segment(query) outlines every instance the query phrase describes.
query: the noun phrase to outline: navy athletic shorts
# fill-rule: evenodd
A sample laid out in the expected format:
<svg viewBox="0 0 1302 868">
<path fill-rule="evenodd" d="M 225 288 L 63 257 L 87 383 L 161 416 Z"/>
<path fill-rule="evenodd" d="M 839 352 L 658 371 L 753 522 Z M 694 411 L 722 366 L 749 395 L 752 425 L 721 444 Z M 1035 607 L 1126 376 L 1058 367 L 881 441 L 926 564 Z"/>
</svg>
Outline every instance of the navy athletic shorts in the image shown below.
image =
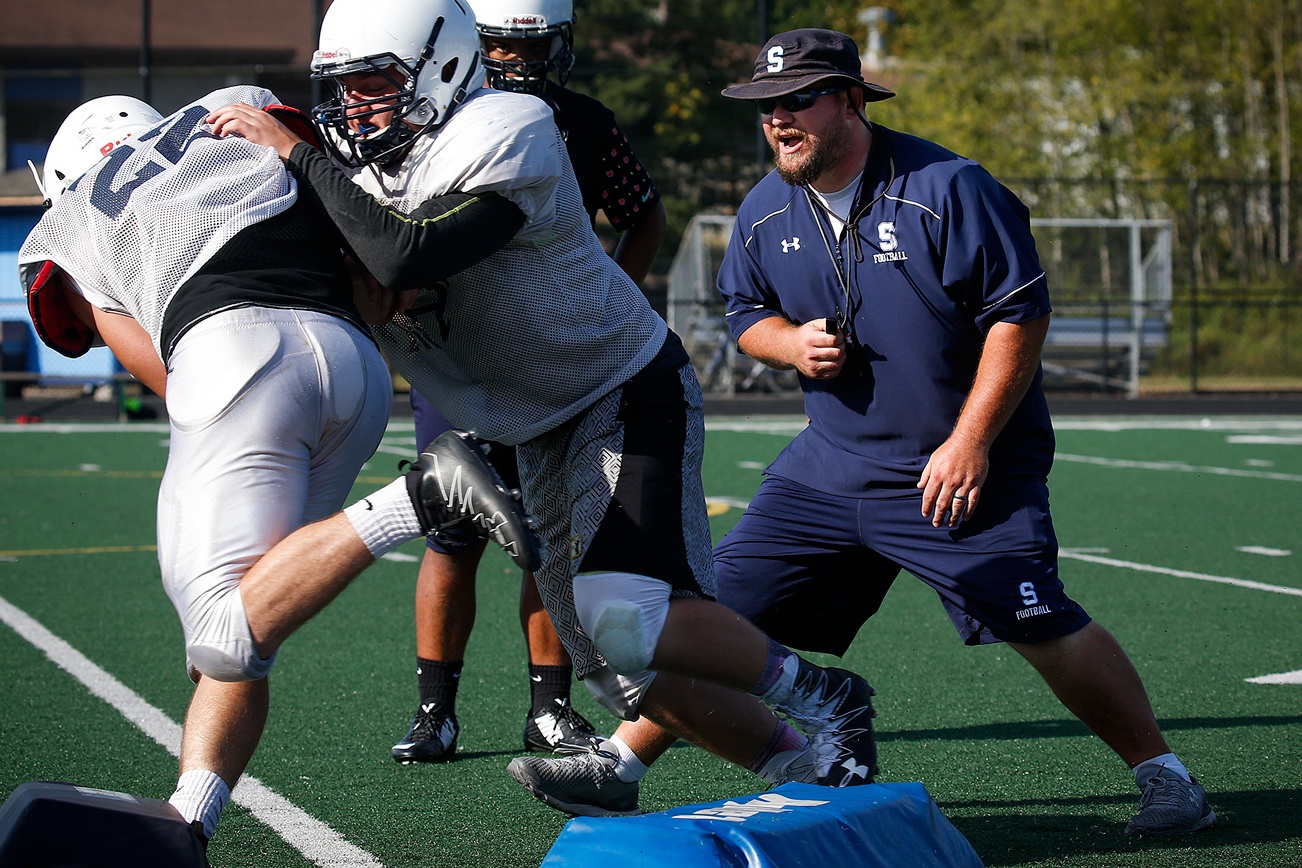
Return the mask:
<svg viewBox="0 0 1302 868">
<path fill-rule="evenodd" d="M 973 518 L 954 528 L 935 528 L 921 513 L 922 492 L 911 487 L 858 499 L 820 492 L 779 477 L 767 476 L 739 523 L 713 549 L 719 601 L 743 615 L 779 642 L 803 650 L 843 654 L 867 619 L 875 613 L 901 568 L 908 571 L 935 589 L 964 643 L 975 645 L 1004 641 L 1026 643 L 1050 640 L 1075 632 L 1091 620 L 1084 610 L 1067 596 L 1057 570 L 1057 542 L 1049 513 L 1047 484 L 1039 478 L 1015 478 L 986 483 Z"/>
</svg>

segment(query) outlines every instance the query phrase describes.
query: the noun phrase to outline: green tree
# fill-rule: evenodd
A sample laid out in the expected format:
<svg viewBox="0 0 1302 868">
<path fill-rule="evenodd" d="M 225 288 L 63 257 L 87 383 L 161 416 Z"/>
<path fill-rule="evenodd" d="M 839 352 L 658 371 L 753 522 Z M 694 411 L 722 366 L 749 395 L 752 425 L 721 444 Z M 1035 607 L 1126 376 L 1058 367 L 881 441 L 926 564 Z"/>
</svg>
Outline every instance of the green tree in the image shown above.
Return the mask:
<svg viewBox="0 0 1302 868">
<path fill-rule="evenodd" d="M 1168 217 L 1182 221 L 1181 236 L 1198 242 L 1195 270 L 1201 283 L 1283 280 L 1297 266 L 1302 210 L 1296 190 L 1302 115 L 1302 7 L 1293 0 L 1046 0 L 824 1 L 792 0 L 579 0 L 577 35 L 579 61 L 571 83 L 610 105 L 667 195 L 672 227 L 678 230 L 695 210 L 733 208 L 768 164 L 753 109 L 718 95 L 721 87 L 749 76 L 764 13 L 767 33 L 805 26 L 831 27 L 852 34 L 863 48 L 867 32 L 860 16 L 870 4 L 887 8 L 886 63 L 868 75 L 899 93 L 896 99 L 870 106 L 872 120 L 923 136 L 982 162 L 1029 198 L 1039 215 Z"/>
</svg>

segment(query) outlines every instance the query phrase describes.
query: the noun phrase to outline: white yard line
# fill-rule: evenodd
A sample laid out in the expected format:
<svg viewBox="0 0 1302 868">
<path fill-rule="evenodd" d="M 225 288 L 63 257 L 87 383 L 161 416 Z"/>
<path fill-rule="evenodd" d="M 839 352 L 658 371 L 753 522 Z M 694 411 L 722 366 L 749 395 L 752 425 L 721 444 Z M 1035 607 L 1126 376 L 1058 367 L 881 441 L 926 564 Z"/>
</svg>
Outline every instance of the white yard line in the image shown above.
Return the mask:
<svg viewBox="0 0 1302 868">
<path fill-rule="evenodd" d="M 1245 679 L 1248 682 L 1260 684 L 1302 684 L 1302 670 L 1273 674 Z"/>
<path fill-rule="evenodd" d="M 0 619 L 57 665 L 78 680 L 95 696 L 109 704 L 131 723 L 174 756 L 180 756 L 181 726 L 20 609 L 0 596 Z M 251 776 L 245 774 L 232 794 L 232 800 L 249 810 L 253 816 L 274 830 L 287 842 L 315 864 L 322 866 L 349 866 L 382 868 L 382 863 L 366 851 L 348 842 L 327 825 L 316 819 Z"/>
<path fill-rule="evenodd" d="M 1250 589 L 1302 597 L 1302 588 L 1274 585 L 1237 578 L 1213 575 L 1153 565 L 1121 560 L 1088 553 L 1084 550 L 1063 548 L 1059 553 L 1060 557 L 1126 569 L 1223 584 Z"/>
<path fill-rule="evenodd" d="M 1083 417 L 1055 417 L 1053 425 L 1056 430 L 1108 431 L 1163 430 L 1236 431 L 1302 431 L 1302 420 L 1283 417 L 1243 417 L 1224 416 L 1215 418 L 1172 417 L 1168 418 L 1129 418 L 1095 419 Z"/>
<path fill-rule="evenodd" d="M 1243 546 L 1236 546 L 1236 550 L 1244 553 L 1261 555 L 1271 557 L 1284 557 L 1292 555 L 1292 551 L 1287 549 L 1282 549 L 1257 545 L 1247 545 Z"/>
<path fill-rule="evenodd" d="M 1234 432 L 1302 431 L 1302 420 L 1286 417 L 1222 417 L 1102 418 L 1059 416 L 1053 422 L 1055 430 L 1107 431 L 1174 430 L 1228 431 Z M 84 422 L 44 422 L 39 424 L 0 423 L 0 433 L 38 434 L 43 433 L 115 433 L 148 431 L 170 433 L 167 422 L 88 423 Z M 712 415 L 706 418 L 706 430 L 746 431 L 793 435 L 808 425 L 804 416 L 797 414 L 740 416 Z M 386 435 L 409 434 L 415 430 L 411 417 L 395 416 L 390 420 Z"/>
<path fill-rule="evenodd" d="M 1286 436 L 1280 435 L 1244 434 L 1242 435 L 1231 435 L 1226 438 L 1226 442 L 1233 444 L 1246 445 L 1302 445 L 1302 435 L 1292 435 Z"/>
<path fill-rule="evenodd" d="M 1302 474 L 1293 474 L 1270 471 L 1212 466 L 1191 465 L 1183 462 L 1157 461 L 1144 461 L 1117 459 L 1061 453 L 1056 453 L 1053 460 L 1119 468 L 1188 473 L 1293 482 L 1302 482 Z"/>
<path fill-rule="evenodd" d="M 1154 573 L 1176 577 L 1225 584 L 1249 589 L 1302 597 L 1302 589 L 1285 586 L 1274 585 L 1230 577 L 1218 576 L 1103 557 L 1078 549 L 1061 549 L 1059 553 L 1060 557 L 1127 569 Z M 1266 675 L 1244 679 L 1250 683 L 1265 684 L 1302 684 L 1302 670 L 1292 672 Z"/>
<path fill-rule="evenodd" d="M 1302 420 L 1281 417 L 1249 418 L 1226 417 L 1214 418 L 1173 417 L 1155 418 L 1121 418 L 1101 419 L 1059 416 L 1054 418 L 1053 425 L 1056 430 L 1104 431 L 1110 432 L 1146 430 L 1184 430 L 1246 432 L 1261 431 L 1302 431 Z M 706 418 L 706 430 L 741 431 L 780 434 L 796 434 L 808 425 L 804 417 L 795 414 L 782 416 L 750 416 L 732 417 L 719 415 Z"/>
</svg>

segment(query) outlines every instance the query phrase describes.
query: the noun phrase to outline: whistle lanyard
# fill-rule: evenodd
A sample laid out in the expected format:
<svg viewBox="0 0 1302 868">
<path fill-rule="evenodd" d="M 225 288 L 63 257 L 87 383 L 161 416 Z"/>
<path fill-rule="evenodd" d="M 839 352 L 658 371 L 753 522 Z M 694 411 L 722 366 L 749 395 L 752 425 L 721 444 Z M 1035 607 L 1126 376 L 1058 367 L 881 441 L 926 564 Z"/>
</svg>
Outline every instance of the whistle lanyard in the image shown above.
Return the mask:
<svg viewBox="0 0 1302 868">
<path fill-rule="evenodd" d="M 843 305 L 837 307 L 836 318 L 838 329 L 848 340 L 853 341 L 853 316 L 849 274 L 842 251 L 842 241 L 848 237 L 853 248 L 855 263 L 863 262 L 862 248 L 859 233 L 859 221 L 886 193 L 895 177 L 893 157 L 888 158 L 889 177 L 881 192 L 865 205 L 852 204 L 848 217 L 844 222 L 842 238 L 835 239 L 829 238 L 828 231 L 831 226 L 831 218 L 842 219 L 832 211 L 821 196 L 807 185 L 803 188 L 809 205 L 835 273 L 842 292 Z M 867 175 L 867 164 L 860 176 L 854 202 L 859 202 Z"/>
</svg>

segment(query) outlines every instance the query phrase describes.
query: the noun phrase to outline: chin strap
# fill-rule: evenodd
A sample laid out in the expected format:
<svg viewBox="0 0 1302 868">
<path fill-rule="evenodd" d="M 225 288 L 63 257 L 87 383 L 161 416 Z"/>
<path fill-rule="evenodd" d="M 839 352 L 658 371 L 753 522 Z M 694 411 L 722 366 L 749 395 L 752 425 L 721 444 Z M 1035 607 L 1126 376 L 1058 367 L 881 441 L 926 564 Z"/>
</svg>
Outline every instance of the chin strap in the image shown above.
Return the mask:
<svg viewBox="0 0 1302 868">
<path fill-rule="evenodd" d="M 33 162 L 29 159 L 27 164 L 32 173 L 39 191 L 44 201 L 44 206 L 48 209 L 53 204 L 45 188 L 41 176 Z"/>
</svg>

